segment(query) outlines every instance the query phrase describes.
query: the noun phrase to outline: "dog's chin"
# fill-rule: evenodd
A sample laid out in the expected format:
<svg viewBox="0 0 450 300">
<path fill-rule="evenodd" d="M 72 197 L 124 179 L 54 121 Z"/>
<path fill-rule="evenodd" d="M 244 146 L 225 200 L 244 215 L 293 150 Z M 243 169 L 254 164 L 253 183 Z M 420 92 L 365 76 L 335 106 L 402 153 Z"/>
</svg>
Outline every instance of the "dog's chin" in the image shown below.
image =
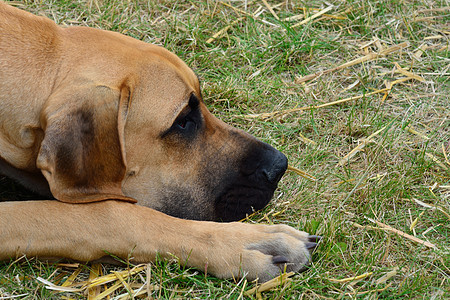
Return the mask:
<svg viewBox="0 0 450 300">
<path fill-rule="evenodd" d="M 254 187 L 237 184 L 226 191 L 216 199 L 214 206 L 215 206 L 215 221 L 229 222 L 241 220 L 255 212 L 265 207 L 271 199 L 274 193 L 275 189 L 268 188 Z"/>
<path fill-rule="evenodd" d="M 149 206 L 168 215 L 180 218 L 193 220 L 210 221 L 229 222 L 241 220 L 266 206 L 272 198 L 275 189 L 270 187 L 257 187 L 248 185 L 242 184 L 234 184 L 223 190 L 221 192 L 216 190 L 217 194 L 208 196 L 203 195 L 202 199 L 197 199 L 190 190 L 182 190 L 179 188 L 166 188 L 163 195 L 159 196 L 160 202 L 164 205 L 157 207 Z"/>
</svg>

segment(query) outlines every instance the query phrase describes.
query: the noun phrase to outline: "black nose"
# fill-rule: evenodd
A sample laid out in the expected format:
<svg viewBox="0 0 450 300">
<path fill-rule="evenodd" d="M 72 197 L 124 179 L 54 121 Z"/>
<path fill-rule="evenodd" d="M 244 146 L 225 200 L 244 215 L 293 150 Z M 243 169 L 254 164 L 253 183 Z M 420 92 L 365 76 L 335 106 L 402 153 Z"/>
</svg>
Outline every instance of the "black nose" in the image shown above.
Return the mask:
<svg viewBox="0 0 450 300">
<path fill-rule="evenodd" d="M 288 165 L 288 161 L 285 155 L 277 150 L 273 149 L 270 154 L 266 155 L 265 161 L 261 167 L 261 171 L 269 182 L 270 184 L 274 185 L 278 184 L 279 181 L 284 174 L 286 170 Z"/>
</svg>

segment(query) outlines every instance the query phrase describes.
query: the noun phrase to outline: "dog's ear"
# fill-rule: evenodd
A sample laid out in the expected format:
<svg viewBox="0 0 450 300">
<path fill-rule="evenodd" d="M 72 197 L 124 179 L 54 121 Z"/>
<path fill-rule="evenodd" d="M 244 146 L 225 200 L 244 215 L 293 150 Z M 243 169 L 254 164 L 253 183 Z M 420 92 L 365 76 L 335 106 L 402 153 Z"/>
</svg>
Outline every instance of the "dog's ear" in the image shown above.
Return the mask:
<svg viewBox="0 0 450 300">
<path fill-rule="evenodd" d="M 129 103 L 131 96 L 130 90 L 125 84 L 119 89 L 115 89 L 102 85 L 89 85 L 89 87 L 82 86 L 54 94 L 49 100 L 41 116 L 41 121 L 44 125 L 45 133 L 36 163 L 48 181 L 52 193 L 55 198 L 63 202 L 78 203 L 86 203 L 112 199 L 136 202 L 136 200 L 125 196 L 122 191 L 121 186 L 126 170 L 124 139 L 124 129 Z"/>
</svg>

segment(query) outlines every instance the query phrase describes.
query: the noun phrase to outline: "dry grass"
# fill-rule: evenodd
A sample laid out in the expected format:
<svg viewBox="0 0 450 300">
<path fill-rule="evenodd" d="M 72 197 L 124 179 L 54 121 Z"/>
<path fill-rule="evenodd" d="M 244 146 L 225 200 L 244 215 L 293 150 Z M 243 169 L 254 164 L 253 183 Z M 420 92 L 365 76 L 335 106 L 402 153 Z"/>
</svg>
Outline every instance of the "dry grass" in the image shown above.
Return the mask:
<svg viewBox="0 0 450 300">
<path fill-rule="evenodd" d="M 36 13 L 44 14 L 63 25 L 84 25 L 117 31 L 145 41 L 165 46 L 183 58 L 201 76 L 205 98 L 212 111 L 222 119 L 248 131 L 286 153 L 294 170 L 284 177 L 274 201 L 266 209 L 251 216 L 246 222 L 283 223 L 325 237 L 314 255 L 311 268 L 262 293 L 248 293 L 256 285 L 244 279 L 236 282 L 220 280 L 166 260 L 144 266 L 134 275 L 126 275 L 134 267 L 117 268 L 107 265 L 49 265 L 25 259 L 0 265 L 0 299 L 22 295 L 18 298 L 95 298 L 107 288 L 116 288 L 109 297 L 133 298 L 136 293 L 161 299 L 202 298 L 262 298 L 266 299 L 355 298 L 383 298 L 448 299 L 450 287 L 449 233 L 450 191 L 449 8 L 448 1 L 409 0 L 349 1 L 156 1 L 42 1 L 13 2 L 17 6 Z M 1 179 L 1 198 L 32 197 L 11 182 Z M 52 284 L 79 289 L 71 292 L 60 292 L 48 289 Z M 113 281 L 97 285 L 91 283 L 102 273 Z"/>
</svg>

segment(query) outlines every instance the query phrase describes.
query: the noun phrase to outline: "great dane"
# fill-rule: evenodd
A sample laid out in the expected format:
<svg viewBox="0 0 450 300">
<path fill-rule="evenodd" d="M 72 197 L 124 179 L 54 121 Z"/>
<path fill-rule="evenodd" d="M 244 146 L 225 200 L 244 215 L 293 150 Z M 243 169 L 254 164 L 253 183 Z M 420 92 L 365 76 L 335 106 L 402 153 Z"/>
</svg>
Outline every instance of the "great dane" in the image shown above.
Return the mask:
<svg viewBox="0 0 450 300">
<path fill-rule="evenodd" d="M 219 221 L 235 221 L 267 205 L 287 167 L 287 159 L 282 153 L 242 131 L 234 128 L 215 118 L 207 109 L 203 101 L 197 76 L 181 59 L 164 48 L 146 43 L 118 33 L 83 27 L 60 27 L 50 20 L 0 3 L 0 171 L 32 190 L 47 196 L 49 200 L 0 202 L 0 260 L 6 260 L 23 255 L 45 259 L 63 258 L 85 262 L 100 260 L 110 253 L 123 258 L 132 257 L 134 262 L 151 262 L 157 254 L 163 257 L 177 257 L 188 265 L 222 278 L 243 276 L 264 281 L 279 275 L 280 270 L 297 271 L 307 265 L 318 238 L 284 225 L 271 226 Z"/>
</svg>

